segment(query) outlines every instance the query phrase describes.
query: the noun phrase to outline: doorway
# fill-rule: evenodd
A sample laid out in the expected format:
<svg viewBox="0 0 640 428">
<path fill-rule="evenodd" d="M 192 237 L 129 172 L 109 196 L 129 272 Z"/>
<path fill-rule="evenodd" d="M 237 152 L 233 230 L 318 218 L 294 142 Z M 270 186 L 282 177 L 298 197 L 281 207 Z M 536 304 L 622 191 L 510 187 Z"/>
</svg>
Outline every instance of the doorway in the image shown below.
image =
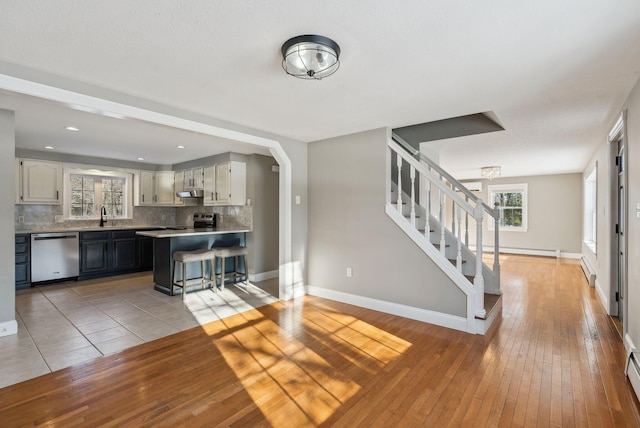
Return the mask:
<svg viewBox="0 0 640 428">
<path fill-rule="evenodd" d="M 626 238 L 627 222 L 627 187 L 626 183 L 627 169 L 624 124 L 623 116 L 621 116 L 609 135 L 610 148 L 612 156 L 611 178 L 612 182 L 612 203 L 611 218 L 614 228 L 614 236 L 611 242 L 611 265 L 610 312 L 611 316 L 617 317 L 624 332 L 626 321 L 627 269 L 627 242 Z"/>
</svg>

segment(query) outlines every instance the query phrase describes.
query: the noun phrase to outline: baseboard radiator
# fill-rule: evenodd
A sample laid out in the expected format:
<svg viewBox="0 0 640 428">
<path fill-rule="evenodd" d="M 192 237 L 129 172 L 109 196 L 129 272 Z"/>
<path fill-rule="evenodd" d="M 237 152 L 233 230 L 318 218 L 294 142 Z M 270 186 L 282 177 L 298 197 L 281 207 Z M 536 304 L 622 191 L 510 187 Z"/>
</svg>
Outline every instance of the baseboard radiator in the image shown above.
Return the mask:
<svg viewBox="0 0 640 428">
<path fill-rule="evenodd" d="M 595 286 L 596 275 L 595 274 L 583 256 L 580 260 L 583 272 L 590 286 L 593 287 Z"/>
<path fill-rule="evenodd" d="M 640 397 L 640 360 L 639 362 L 640 354 L 634 351 L 630 351 L 628 356 L 626 365 L 625 372 L 628 377 L 637 397 Z"/>
</svg>

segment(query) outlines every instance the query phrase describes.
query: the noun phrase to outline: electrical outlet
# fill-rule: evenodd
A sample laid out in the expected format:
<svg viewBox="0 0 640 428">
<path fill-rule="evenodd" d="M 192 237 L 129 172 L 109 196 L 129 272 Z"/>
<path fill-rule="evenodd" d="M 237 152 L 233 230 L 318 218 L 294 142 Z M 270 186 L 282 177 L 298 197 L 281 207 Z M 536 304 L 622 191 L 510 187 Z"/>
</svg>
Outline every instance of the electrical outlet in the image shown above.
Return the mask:
<svg viewBox="0 0 640 428">
<path fill-rule="evenodd" d="M 348 277 L 352 277 L 352 268 L 350 267 L 349 266 L 346 270 L 346 276 Z"/>
<path fill-rule="evenodd" d="M 18 223 L 24 223 L 25 219 L 24 216 L 18 216 Z"/>
<path fill-rule="evenodd" d="M 55 215 L 54 217 L 54 221 L 57 223 L 59 223 L 63 222 L 63 216 L 61 215 Z"/>
<path fill-rule="evenodd" d="M 162 220 L 166 220 L 166 215 L 163 215 L 161 216 Z"/>
<path fill-rule="evenodd" d="M 218 214 L 220 215 L 218 216 L 220 224 L 224 223 L 223 222 L 223 216 L 222 214 Z"/>
</svg>

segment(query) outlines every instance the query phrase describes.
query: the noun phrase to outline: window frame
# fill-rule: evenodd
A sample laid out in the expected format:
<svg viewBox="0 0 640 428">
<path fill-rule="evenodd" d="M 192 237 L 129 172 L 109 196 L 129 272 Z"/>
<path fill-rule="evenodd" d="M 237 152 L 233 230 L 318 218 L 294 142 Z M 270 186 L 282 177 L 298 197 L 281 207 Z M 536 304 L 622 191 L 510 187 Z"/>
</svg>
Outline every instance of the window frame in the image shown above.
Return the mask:
<svg viewBox="0 0 640 428">
<path fill-rule="evenodd" d="M 583 243 L 595 254 L 597 254 L 597 211 L 598 207 L 597 202 L 597 163 L 584 178 L 583 189 Z"/>
<path fill-rule="evenodd" d="M 63 218 L 70 221 L 83 220 L 96 220 L 100 219 L 100 211 L 99 207 L 103 204 L 96 202 L 102 199 L 102 189 L 95 190 L 95 204 L 98 208 L 93 216 L 77 216 L 71 214 L 72 202 L 72 194 L 71 175 L 78 175 L 100 179 L 106 178 L 113 179 L 124 179 L 122 201 L 123 199 L 122 210 L 122 214 L 117 216 L 109 215 L 109 219 L 132 219 L 133 212 L 132 205 L 133 174 L 129 173 L 116 171 L 104 171 L 96 169 L 70 168 L 64 168 L 63 179 L 64 192 L 63 205 Z"/>
<path fill-rule="evenodd" d="M 490 201 L 490 205 L 495 207 L 495 193 L 522 193 L 522 226 L 506 226 L 500 225 L 500 231 L 524 232 L 528 232 L 528 183 L 516 183 L 512 184 L 487 185 L 488 195 L 488 200 Z M 494 221 L 488 221 L 488 229 L 492 231 L 495 230 Z M 503 210 L 499 207 L 496 207 L 500 211 L 501 219 Z"/>
</svg>

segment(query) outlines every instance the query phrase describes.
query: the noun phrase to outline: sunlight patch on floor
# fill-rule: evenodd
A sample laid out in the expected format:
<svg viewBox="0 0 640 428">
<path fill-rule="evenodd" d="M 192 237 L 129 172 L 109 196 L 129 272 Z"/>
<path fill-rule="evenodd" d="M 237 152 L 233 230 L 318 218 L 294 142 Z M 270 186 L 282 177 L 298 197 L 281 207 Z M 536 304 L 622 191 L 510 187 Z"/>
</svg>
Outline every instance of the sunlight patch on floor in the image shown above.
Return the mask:
<svg viewBox="0 0 640 428">
<path fill-rule="evenodd" d="M 291 314 L 284 326 L 280 326 L 260 315 L 260 310 L 247 311 L 238 316 L 225 319 L 202 328 L 211 336 L 216 336 L 213 342 L 263 415 L 275 426 L 299 426 L 318 425 L 325 421 L 344 403 L 356 394 L 361 387 L 357 382 L 344 376 L 339 365 L 357 362 L 380 369 L 400 356 L 412 345 L 408 342 L 359 319 L 327 309 L 320 309 L 322 315 L 303 319 L 300 305 L 305 299 L 298 299 L 294 302 L 288 302 L 282 312 Z M 317 347 L 312 348 L 295 339 L 297 334 L 310 334 L 318 337 Z M 333 351 L 340 350 L 338 360 L 334 362 L 327 361 L 321 354 L 326 347 Z M 302 327 L 288 328 L 294 324 Z"/>
</svg>

